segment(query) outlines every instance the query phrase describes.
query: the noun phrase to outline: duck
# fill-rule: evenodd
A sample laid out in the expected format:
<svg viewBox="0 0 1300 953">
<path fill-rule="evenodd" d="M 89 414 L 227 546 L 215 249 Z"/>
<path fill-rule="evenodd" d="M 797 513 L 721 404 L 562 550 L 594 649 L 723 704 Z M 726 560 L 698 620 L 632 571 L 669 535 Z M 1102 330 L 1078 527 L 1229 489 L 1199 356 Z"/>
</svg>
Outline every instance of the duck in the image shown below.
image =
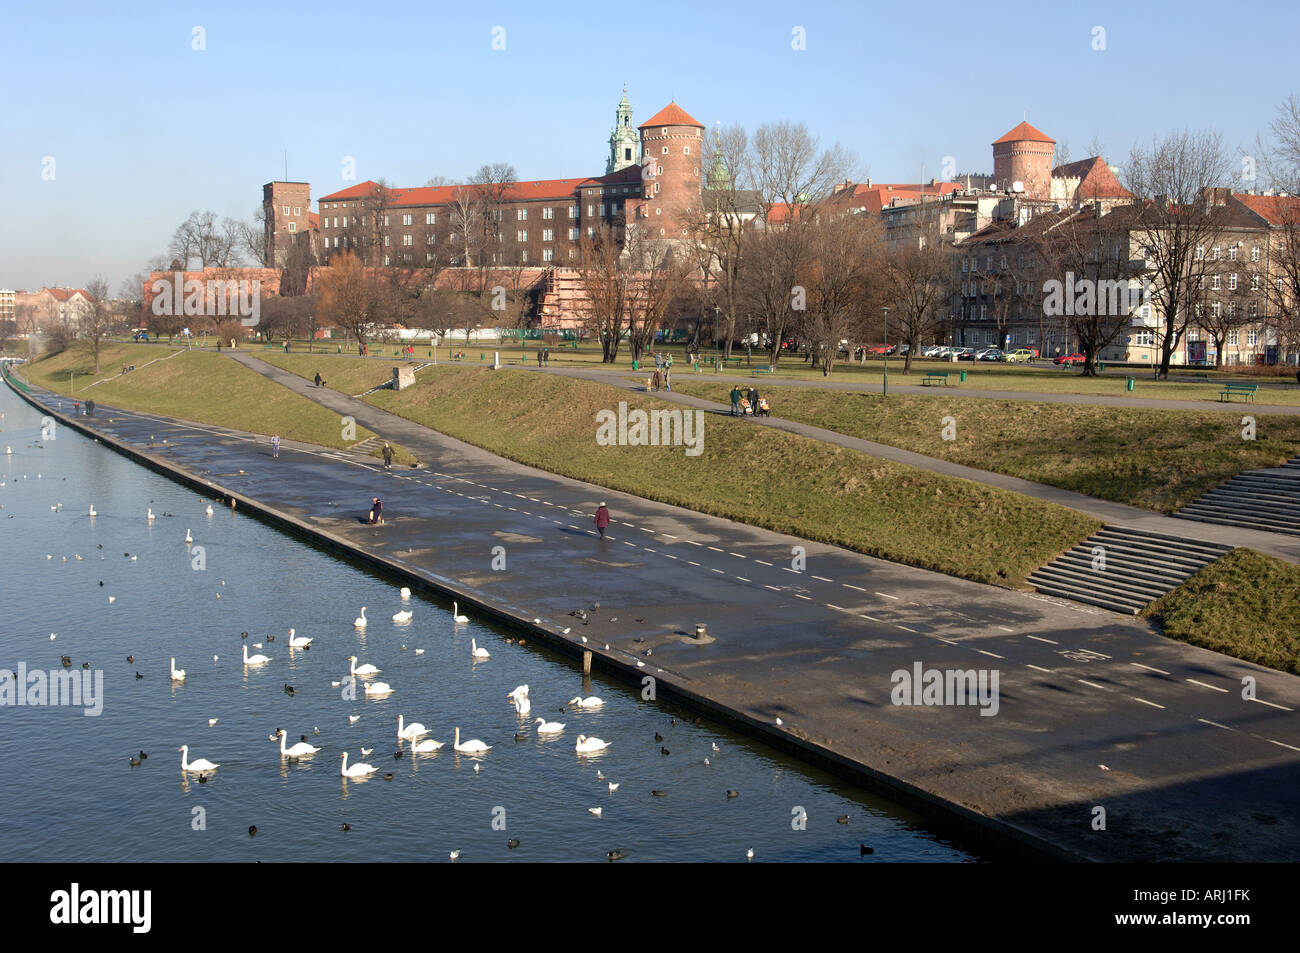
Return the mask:
<svg viewBox="0 0 1300 953">
<path fill-rule="evenodd" d="M 360 615 L 354 621 L 354 627 L 359 628 L 364 628 L 367 626 L 367 622 L 365 614 L 367 607 L 363 606 L 360 611 Z"/>
<path fill-rule="evenodd" d="M 431 753 L 436 751 L 443 747 L 445 743 L 430 739 L 416 740 L 412 738 L 411 745 L 412 753 Z"/>
<path fill-rule="evenodd" d="M 471 654 L 474 659 L 486 659 L 490 658 L 490 653 L 484 648 L 476 646 L 476 641 L 473 637 L 471 641 L 472 646 L 472 650 Z"/>
<path fill-rule="evenodd" d="M 405 724 L 403 715 L 399 713 L 397 735 L 399 739 L 412 740 L 429 733 L 427 728 L 421 723 L 417 723 Z"/>
<path fill-rule="evenodd" d="M 129 756 L 129 762 L 131 767 L 136 767 L 141 765 L 141 760 L 134 756 Z"/>
<path fill-rule="evenodd" d="M 726 790 L 726 797 L 730 799 L 739 798 L 739 791 L 732 789 Z"/>
<path fill-rule="evenodd" d="M 246 643 L 243 647 L 243 662 L 245 666 L 256 666 L 268 663 L 271 659 L 263 654 L 256 654 L 250 657 L 248 654 L 248 647 Z"/>
<path fill-rule="evenodd" d="M 469 621 L 467 616 L 459 613 L 458 602 L 453 602 L 453 623 L 466 623 Z"/>
<path fill-rule="evenodd" d="M 299 757 L 308 756 L 318 752 L 321 748 L 305 742 L 296 743 L 291 747 L 286 749 L 286 734 L 284 729 L 280 729 L 277 734 L 280 742 L 281 757 Z"/>
<path fill-rule="evenodd" d="M 568 706 L 576 706 L 583 709 L 593 709 L 602 707 L 604 703 L 602 699 L 595 696 L 591 696 L 584 698 L 577 696 L 570 700 Z"/>
<path fill-rule="evenodd" d="M 183 681 L 186 677 L 186 672 L 182 669 L 176 668 L 174 656 L 170 661 L 171 666 L 170 675 L 171 680 L 176 681 Z"/>
<path fill-rule="evenodd" d="M 411 595 L 411 591 L 409 587 L 401 587 L 399 594 L 402 601 L 406 601 L 410 599 Z"/>
<path fill-rule="evenodd" d="M 377 771 L 377 768 L 369 764 L 362 762 L 356 763 L 349 767 L 347 760 L 348 756 L 345 750 L 341 756 L 342 761 L 341 776 L 345 778 L 358 778 L 365 777 Z"/>
<path fill-rule="evenodd" d="M 409 622 L 413 616 L 413 612 L 410 610 L 402 610 L 392 615 L 392 620 L 397 623 L 402 623 Z"/>
<path fill-rule="evenodd" d="M 218 768 L 219 764 L 213 763 L 205 759 L 200 758 L 192 762 L 188 760 L 188 745 L 183 745 L 178 749 L 182 754 L 182 772 L 202 772 L 214 770 Z"/>
<path fill-rule="evenodd" d="M 610 743 L 595 737 L 588 738 L 586 735 L 579 735 L 575 747 L 575 751 L 580 754 L 600 752 L 610 746 Z"/>
<path fill-rule="evenodd" d="M 379 696 L 391 694 L 394 691 L 388 683 L 384 682 L 365 683 L 365 694 L 368 696 Z"/>
<path fill-rule="evenodd" d="M 516 838 L 508 839 L 507 844 L 508 848 L 512 850 L 516 848 L 520 845 L 520 840 Z"/>
<path fill-rule="evenodd" d="M 457 726 L 455 729 L 454 748 L 457 752 L 469 754 L 477 754 L 485 752 L 492 747 L 475 738 L 462 744 L 460 741 L 460 730 Z"/>
<path fill-rule="evenodd" d="M 546 722 L 544 718 L 539 717 L 535 720 L 538 725 L 536 731 L 538 735 L 551 735 L 561 733 L 565 727 L 565 723 L 551 722 Z"/>
<path fill-rule="evenodd" d="M 624 851 L 617 849 L 606 851 L 606 856 L 609 861 L 615 861 L 623 859 L 625 855 Z"/>
<path fill-rule="evenodd" d="M 349 659 L 352 664 L 350 668 L 350 674 L 354 676 L 361 675 L 363 676 L 377 674 L 382 671 L 372 664 L 366 663 L 359 666 L 356 665 L 357 657 L 352 655 Z"/>
<path fill-rule="evenodd" d="M 293 648 L 303 648 L 311 644 L 313 638 L 301 637 L 295 636 L 295 629 L 290 628 L 288 633 L 289 637 L 289 645 Z"/>
</svg>

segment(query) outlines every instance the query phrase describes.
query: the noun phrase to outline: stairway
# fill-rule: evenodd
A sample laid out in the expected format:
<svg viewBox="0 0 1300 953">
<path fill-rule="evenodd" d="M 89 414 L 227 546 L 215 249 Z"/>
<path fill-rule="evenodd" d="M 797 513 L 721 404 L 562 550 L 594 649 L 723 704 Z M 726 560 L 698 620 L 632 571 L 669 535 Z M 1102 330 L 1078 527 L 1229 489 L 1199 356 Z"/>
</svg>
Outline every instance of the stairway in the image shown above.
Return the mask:
<svg viewBox="0 0 1300 953">
<path fill-rule="evenodd" d="M 1178 518 L 1300 536 L 1300 455 L 1277 468 L 1247 471 L 1208 492 L 1173 515 Z"/>
<path fill-rule="evenodd" d="M 1233 547 L 1116 526 L 1106 526 L 1101 531 L 1029 575 L 1029 580 L 1039 592 L 1128 614 L 1136 614 L 1149 603 L 1175 588 L 1206 565 L 1230 551 Z"/>
</svg>

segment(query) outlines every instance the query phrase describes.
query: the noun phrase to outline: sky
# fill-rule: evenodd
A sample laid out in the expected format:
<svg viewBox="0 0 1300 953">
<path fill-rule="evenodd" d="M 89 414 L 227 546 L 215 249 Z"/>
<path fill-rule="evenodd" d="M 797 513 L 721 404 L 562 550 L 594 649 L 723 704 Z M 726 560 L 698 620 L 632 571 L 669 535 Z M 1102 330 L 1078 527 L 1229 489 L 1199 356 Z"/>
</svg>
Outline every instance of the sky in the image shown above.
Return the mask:
<svg viewBox="0 0 1300 953">
<path fill-rule="evenodd" d="M 1267 0 L 1237 8 L 1201 2 L 954 3 L 766 2 L 537 3 L 332 2 L 9 3 L 0 26 L 0 178 L 11 210 L 0 234 L 0 287 L 24 290 L 83 284 L 100 274 L 114 291 L 164 251 L 174 228 L 196 209 L 249 221 L 268 180 L 287 178 L 311 183 L 313 200 L 368 178 L 417 187 L 436 174 L 461 180 L 485 162 L 511 162 L 522 180 L 603 175 L 614 114 L 625 84 L 637 124 L 673 100 L 706 126 L 788 121 L 803 122 L 825 146 L 838 142 L 857 157 L 859 180 L 911 182 L 955 171 L 992 172 L 991 142 L 1024 119 L 1069 147 L 1070 159 L 1084 158 L 1095 139 L 1111 164 L 1123 166 L 1133 144 L 1178 129 L 1216 129 L 1230 152 L 1252 154 L 1283 99 L 1300 89 L 1294 66 L 1300 4 Z M 356 180 L 344 178 L 349 158 L 354 160 Z"/>
</svg>

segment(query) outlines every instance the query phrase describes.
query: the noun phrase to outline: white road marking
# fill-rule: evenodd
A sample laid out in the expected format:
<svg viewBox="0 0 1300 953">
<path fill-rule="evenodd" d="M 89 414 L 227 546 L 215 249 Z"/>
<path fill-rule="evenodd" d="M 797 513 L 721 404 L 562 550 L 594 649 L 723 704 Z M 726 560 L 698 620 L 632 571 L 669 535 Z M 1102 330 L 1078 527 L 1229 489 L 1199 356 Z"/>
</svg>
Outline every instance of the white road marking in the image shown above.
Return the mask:
<svg viewBox="0 0 1300 953">
<path fill-rule="evenodd" d="M 738 558 L 742 558 L 743 559 L 748 558 L 743 555 L 733 552 L 728 551 L 728 555 Z"/>
<path fill-rule="evenodd" d="M 1169 676 L 1171 673 L 1142 664 L 1143 663 L 1130 662 L 1131 665 L 1164 675 Z"/>
<path fill-rule="evenodd" d="M 842 586 L 861 592 L 867 592 L 864 588 L 857 586 L 844 583 L 846 584 L 841 584 Z"/>
<path fill-rule="evenodd" d="M 934 637 L 943 642 L 947 644 L 955 646 L 959 644 L 959 643 L 936 636 Z"/>
<path fill-rule="evenodd" d="M 1266 701 L 1256 698 L 1249 699 L 1249 701 L 1255 702 L 1286 711 L 1293 711 L 1293 709 L 1277 704 Z"/>
<path fill-rule="evenodd" d="M 688 544 L 697 546 L 698 547 L 702 547 L 704 544 L 691 540 L 685 540 Z"/>
<path fill-rule="evenodd" d="M 988 651 L 984 650 L 977 650 L 980 654 L 984 654 L 992 657 L 1000 659 L 1004 659 L 1004 657 Z"/>
<path fill-rule="evenodd" d="M 1300 752 L 1300 748 L 1295 747 L 1272 739 L 1264 739 L 1274 744 L 1288 749 L 1294 751 Z"/>
<path fill-rule="evenodd" d="M 911 633 L 918 634 L 918 630 L 913 629 L 907 626 L 900 624 L 895 624 L 898 628 Z"/>
<path fill-rule="evenodd" d="M 715 552 L 719 552 L 720 553 L 725 551 L 720 548 L 712 546 L 707 546 L 708 549 Z"/>
<path fill-rule="evenodd" d="M 811 577 L 817 580 L 830 583 L 833 580 L 823 577 L 814 575 Z"/>
<path fill-rule="evenodd" d="M 1230 731 L 1237 731 L 1237 729 L 1202 718 L 1198 718 L 1198 721 Z"/>
<path fill-rule="evenodd" d="M 697 562 L 688 560 L 688 563 L 693 566 L 699 567 L 701 564 Z"/>
<path fill-rule="evenodd" d="M 780 588 L 775 586 L 765 584 L 765 588 L 775 591 L 780 592 Z"/>
<path fill-rule="evenodd" d="M 871 616 L 865 613 L 861 613 L 862 617 L 874 622 L 880 623 L 882 620 Z"/>
<path fill-rule="evenodd" d="M 793 594 L 798 598 L 803 599 L 807 601 L 812 601 L 810 597 L 797 593 Z"/>
<path fill-rule="evenodd" d="M 774 564 L 761 560 L 755 559 L 755 562 L 770 567 Z"/>
<path fill-rule="evenodd" d="M 847 609 L 834 605 L 835 604 L 825 603 L 826 606 L 835 610 L 843 612 L 851 612 L 852 610 Z"/>
<path fill-rule="evenodd" d="M 679 559 L 680 558 L 676 556 L 671 554 L 667 554 L 665 553 L 666 558 L 674 559 L 675 560 Z"/>
<path fill-rule="evenodd" d="M 788 567 L 781 567 L 785 571 L 791 572 L 797 574 L 802 574 L 801 572 L 792 568 Z"/>
<path fill-rule="evenodd" d="M 1027 667 L 1034 669 L 1038 671 L 1051 674 L 1056 674 L 1053 670 L 1045 668 L 1040 667 L 1032 664 L 1028 664 Z"/>
<path fill-rule="evenodd" d="M 677 539 L 678 537 L 672 534 L 663 533 L 662 535 L 670 539 Z"/>
<path fill-rule="evenodd" d="M 1006 626 L 998 625 L 997 627 L 1002 630 L 1008 632 L 1014 632 L 1014 629 Z"/>
<path fill-rule="evenodd" d="M 1029 634 L 1028 638 L 1043 642 L 1050 644 L 1056 645 L 1060 643 L 1058 643 L 1049 639 L 1039 637 L 1030 635 Z"/>
<path fill-rule="evenodd" d="M 893 600 L 898 601 L 900 597 L 895 596 L 879 592 L 875 592 L 876 595 Z"/>
<path fill-rule="evenodd" d="M 725 574 L 724 571 L 719 569 L 710 567 L 712 571 L 718 574 Z"/>
<path fill-rule="evenodd" d="M 1193 679 L 1188 678 L 1185 680 L 1193 684 L 1223 693 L 1228 693 L 1228 690 L 1204 683 Z"/>
<path fill-rule="evenodd" d="M 1132 695 L 1133 700 L 1161 709 L 1165 709 L 1166 706 L 1160 705 Z"/>
<path fill-rule="evenodd" d="M 743 582 L 748 583 L 752 582 L 752 580 L 737 575 L 735 578 Z"/>
</svg>

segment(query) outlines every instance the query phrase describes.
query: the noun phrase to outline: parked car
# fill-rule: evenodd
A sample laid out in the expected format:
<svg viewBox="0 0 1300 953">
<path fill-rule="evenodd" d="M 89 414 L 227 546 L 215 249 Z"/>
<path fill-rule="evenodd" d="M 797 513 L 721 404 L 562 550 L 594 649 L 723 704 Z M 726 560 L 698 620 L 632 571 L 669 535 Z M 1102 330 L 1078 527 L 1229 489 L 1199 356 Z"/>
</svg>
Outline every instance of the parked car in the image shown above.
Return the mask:
<svg viewBox="0 0 1300 953">
<path fill-rule="evenodd" d="M 925 358 L 931 358 L 938 357 L 940 351 L 944 350 L 943 345 L 930 345 L 923 348 L 920 355 Z"/>
<path fill-rule="evenodd" d="M 1004 353 L 999 347 L 991 346 L 979 350 L 976 353 L 975 359 L 979 361 L 992 361 L 999 362 L 1004 360 Z"/>
<path fill-rule="evenodd" d="M 1085 359 L 1081 353 L 1077 353 L 1058 355 L 1053 358 L 1053 363 L 1056 365 L 1073 366 L 1084 363 Z"/>
<path fill-rule="evenodd" d="M 1035 350 L 1024 348 L 1019 348 L 1006 355 L 1005 360 L 1010 363 L 1030 363 L 1036 356 Z"/>
<path fill-rule="evenodd" d="M 958 361 L 967 360 L 974 361 L 976 352 L 974 348 L 968 347 L 961 347 L 955 349 Z"/>
</svg>

